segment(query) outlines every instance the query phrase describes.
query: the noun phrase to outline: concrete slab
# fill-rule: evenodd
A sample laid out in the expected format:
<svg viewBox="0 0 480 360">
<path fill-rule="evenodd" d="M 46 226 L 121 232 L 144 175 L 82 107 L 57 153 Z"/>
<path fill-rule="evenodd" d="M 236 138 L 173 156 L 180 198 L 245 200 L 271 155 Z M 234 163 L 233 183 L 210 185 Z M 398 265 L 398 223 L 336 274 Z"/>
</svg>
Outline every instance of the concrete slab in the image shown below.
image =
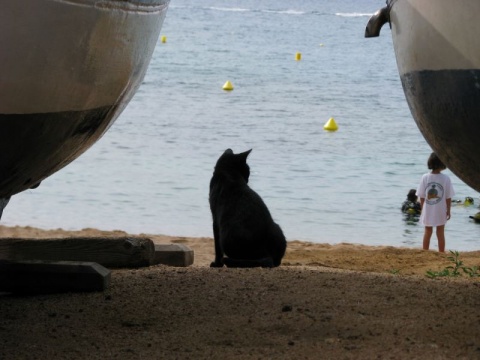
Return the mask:
<svg viewBox="0 0 480 360">
<path fill-rule="evenodd" d="M 194 261 L 194 251 L 187 246 L 182 244 L 155 244 L 155 249 L 154 264 L 163 264 L 171 266 L 180 267 L 186 267 L 192 265 Z"/>
<path fill-rule="evenodd" d="M 61 261 L 47 261 L 33 260 L 16 262 L 4 261 L 0 261 L 0 292 L 7 292 L 19 294 L 41 294 L 75 292 L 80 292 L 103 291 L 109 286 L 111 277 L 111 271 L 97 263 L 89 262 Z"/>
</svg>

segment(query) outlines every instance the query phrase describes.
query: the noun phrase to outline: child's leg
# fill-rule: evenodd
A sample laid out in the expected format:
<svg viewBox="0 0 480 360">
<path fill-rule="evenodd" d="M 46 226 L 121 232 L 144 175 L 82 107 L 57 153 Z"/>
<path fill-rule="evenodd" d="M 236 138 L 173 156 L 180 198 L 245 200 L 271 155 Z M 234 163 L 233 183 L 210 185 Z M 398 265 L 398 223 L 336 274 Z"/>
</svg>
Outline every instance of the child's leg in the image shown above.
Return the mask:
<svg viewBox="0 0 480 360">
<path fill-rule="evenodd" d="M 443 226 L 437 226 L 436 229 L 436 236 L 437 234 L 439 252 L 445 252 L 445 236 L 444 231 L 445 225 L 441 225 Z"/>
<path fill-rule="evenodd" d="M 433 231 L 433 227 L 429 226 L 425 226 L 425 230 L 423 240 L 423 248 L 424 250 L 428 250 L 429 248 L 430 241 Z"/>
</svg>

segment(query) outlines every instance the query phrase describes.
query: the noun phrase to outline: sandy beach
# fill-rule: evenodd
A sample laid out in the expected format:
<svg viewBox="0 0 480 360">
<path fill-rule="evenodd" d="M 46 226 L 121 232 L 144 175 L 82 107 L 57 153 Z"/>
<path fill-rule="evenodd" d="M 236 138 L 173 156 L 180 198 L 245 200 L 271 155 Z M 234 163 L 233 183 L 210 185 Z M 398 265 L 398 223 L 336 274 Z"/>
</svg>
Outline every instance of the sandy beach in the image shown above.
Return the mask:
<svg viewBox="0 0 480 360">
<path fill-rule="evenodd" d="M 111 285 L 105 292 L 27 296 L 0 295 L 0 359 L 318 359 L 480 359 L 480 281 L 466 276 L 430 279 L 425 275 L 428 270 L 439 271 L 452 264 L 446 254 L 409 248 L 375 247 L 351 244 L 332 245 L 290 241 L 281 267 L 273 269 L 213 269 L 208 266 L 213 258 L 213 238 L 189 238 L 161 235 L 137 234 L 148 237 L 158 244 L 181 243 L 194 250 L 195 260 L 191 267 L 179 268 L 160 265 L 135 269 L 112 269 Z M 44 230 L 28 227 L 0 227 L 0 238 L 14 237 L 19 238 L 109 237 L 129 235 L 122 231 L 104 231 L 85 229 L 80 231 Z M 467 267 L 480 266 L 480 251 L 460 253 L 460 258 Z"/>
</svg>

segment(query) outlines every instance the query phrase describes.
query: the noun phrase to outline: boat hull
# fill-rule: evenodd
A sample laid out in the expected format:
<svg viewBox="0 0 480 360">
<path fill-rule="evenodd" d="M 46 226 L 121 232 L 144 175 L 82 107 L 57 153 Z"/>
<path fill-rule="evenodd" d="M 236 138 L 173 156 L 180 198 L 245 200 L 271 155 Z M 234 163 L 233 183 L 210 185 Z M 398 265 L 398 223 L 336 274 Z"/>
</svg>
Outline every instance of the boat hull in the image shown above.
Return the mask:
<svg viewBox="0 0 480 360">
<path fill-rule="evenodd" d="M 431 147 L 454 173 L 467 184 L 480 192 L 480 143 L 478 139 L 480 132 L 480 46 L 477 39 L 480 34 L 480 22 L 476 19 L 480 11 L 480 0 L 388 0 L 389 18 L 391 25 L 394 48 L 399 72 L 406 98 L 412 114 L 421 132 Z"/>
<path fill-rule="evenodd" d="M 9 196 L 34 186 L 78 157 L 98 140 L 113 123 L 134 95 L 144 77 L 159 36 L 170 0 L 137 0 L 125 1 L 71 0 L 67 1 L 49 0 L 10 0 L 2 4 L 0 15 L 0 65 L 2 72 L 0 83 L 0 186 L 0 198 Z"/>
</svg>

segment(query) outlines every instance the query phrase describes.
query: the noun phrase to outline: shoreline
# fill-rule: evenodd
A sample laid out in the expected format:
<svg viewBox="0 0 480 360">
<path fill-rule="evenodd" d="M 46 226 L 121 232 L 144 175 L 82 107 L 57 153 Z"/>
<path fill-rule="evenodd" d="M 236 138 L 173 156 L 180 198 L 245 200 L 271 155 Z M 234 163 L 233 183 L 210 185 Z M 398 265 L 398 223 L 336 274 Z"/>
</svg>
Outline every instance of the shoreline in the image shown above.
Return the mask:
<svg viewBox="0 0 480 360">
<path fill-rule="evenodd" d="M 288 266 L 299 267 L 304 266 L 377 273 L 425 276 L 427 271 L 439 271 L 450 265 L 451 261 L 447 259 L 451 255 L 448 250 L 443 255 L 434 250 L 427 251 L 417 248 L 386 246 L 374 246 L 351 243 L 330 244 L 326 243 L 316 243 L 297 240 L 289 240 L 285 257 L 282 262 L 282 266 Z M 60 228 L 47 230 L 26 226 L 0 226 L 0 239 L 6 237 L 37 239 L 52 238 L 85 237 L 115 237 L 122 236 L 147 237 L 157 244 L 180 243 L 189 247 L 194 251 L 194 267 L 208 267 L 214 256 L 214 250 L 213 239 L 209 237 L 187 237 L 158 234 L 130 234 L 121 230 L 107 231 L 89 228 L 72 231 L 64 230 Z M 464 265 L 469 267 L 480 266 L 480 250 L 475 251 L 459 252 Z"/>
</svg>

